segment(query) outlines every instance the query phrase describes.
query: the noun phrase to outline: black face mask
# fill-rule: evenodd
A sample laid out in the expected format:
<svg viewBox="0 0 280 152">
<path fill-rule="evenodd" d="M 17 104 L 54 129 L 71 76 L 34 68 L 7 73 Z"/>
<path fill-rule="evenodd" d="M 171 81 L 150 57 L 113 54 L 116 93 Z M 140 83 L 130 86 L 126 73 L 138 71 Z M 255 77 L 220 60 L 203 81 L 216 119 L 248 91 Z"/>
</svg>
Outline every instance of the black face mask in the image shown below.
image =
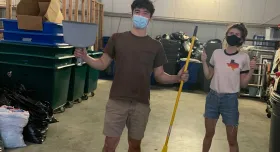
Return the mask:
<svg viewBox="0 0 280 152">
<path fill-rule="evenodd" d="M 227 43 L 231 46 L 239 46 L 243 44 L 240 42 L 241 40 L 241 38 L 240 38 L 235 35 L 230 35 L 232 36 L 228 36 L 226 37 Z"/>
</svg>

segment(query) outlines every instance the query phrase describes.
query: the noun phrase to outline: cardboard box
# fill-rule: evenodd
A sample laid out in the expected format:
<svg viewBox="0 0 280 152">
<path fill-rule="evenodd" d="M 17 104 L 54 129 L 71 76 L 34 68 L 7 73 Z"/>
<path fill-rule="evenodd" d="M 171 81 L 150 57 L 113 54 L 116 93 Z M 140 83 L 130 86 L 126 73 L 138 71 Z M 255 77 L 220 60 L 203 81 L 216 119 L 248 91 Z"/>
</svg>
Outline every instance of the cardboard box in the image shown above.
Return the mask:
<svg viewBox="0 0 280 152">
<path fill-rule="evenodd" d="M 63 19 L 63 16 L 60 9 L 60 5 L 59 0 L 21 0 L 17 6 L 17 11 L 16 9 L 18 23 L 18 27 L 19 29 L 30 30 L 37 30 L 42 31 L 43 29 L 43 22 L 46 21 L 52 22 L 54 23 L 61 24 Z"/>
</svg>

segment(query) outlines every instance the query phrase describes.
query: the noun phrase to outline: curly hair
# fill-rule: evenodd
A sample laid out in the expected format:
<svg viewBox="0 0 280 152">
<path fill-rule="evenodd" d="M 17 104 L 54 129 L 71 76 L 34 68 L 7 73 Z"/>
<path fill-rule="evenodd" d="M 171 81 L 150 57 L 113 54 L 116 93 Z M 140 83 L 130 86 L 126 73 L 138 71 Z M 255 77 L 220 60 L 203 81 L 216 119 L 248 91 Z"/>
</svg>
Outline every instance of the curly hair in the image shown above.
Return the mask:
<svg viewBox="0 0 280 152">
<path fill-rule="evenodd" d="M 238 29 L 241 33 L 241 38 L 243 42 L 238 46 L 240 46 L 244 43 L 248 34 L 248 31 L 246 27 L 243 23 L 236 23 L 238 24 L 234 24 L 229 27 L 226 33 L 226 37 L 227 36 L 229 31 L 232 29 Z"/>
<path fill-rule="evenodd" d="M 152 17 L 155 11 L 155 9 L 152 1 L 148 0 L 134 0 L 132 4 L 131 5 L 132 15 L 133 13 L 133 11 L 137 8 L 143 8 L 148 10 L 151 15 L 151 17 Z"/>
</svg>

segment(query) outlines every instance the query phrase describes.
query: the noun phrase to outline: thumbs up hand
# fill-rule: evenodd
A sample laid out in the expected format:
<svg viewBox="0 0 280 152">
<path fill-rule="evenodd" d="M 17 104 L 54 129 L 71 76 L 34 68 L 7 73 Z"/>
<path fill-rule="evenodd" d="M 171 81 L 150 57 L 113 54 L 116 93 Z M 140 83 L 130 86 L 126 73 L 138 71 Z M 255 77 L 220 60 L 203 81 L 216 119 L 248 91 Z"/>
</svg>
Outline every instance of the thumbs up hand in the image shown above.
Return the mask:
<svg viewBox="0 0 280 152">
<path fill-rule="evenodd" d="M 207 58 L 207 55 L 204 49 L 203 52 L 201 55 L 201 60 L 202 62 L 206 62 Z"/>
<path fill-rule="evenodd" d="M 256 63 L 257 59 L 258 58 L 254 57 L 253 58 L 250 62 L 250 68 L 251 70 L 255 70 L 256 68 Z"/>
</svg>

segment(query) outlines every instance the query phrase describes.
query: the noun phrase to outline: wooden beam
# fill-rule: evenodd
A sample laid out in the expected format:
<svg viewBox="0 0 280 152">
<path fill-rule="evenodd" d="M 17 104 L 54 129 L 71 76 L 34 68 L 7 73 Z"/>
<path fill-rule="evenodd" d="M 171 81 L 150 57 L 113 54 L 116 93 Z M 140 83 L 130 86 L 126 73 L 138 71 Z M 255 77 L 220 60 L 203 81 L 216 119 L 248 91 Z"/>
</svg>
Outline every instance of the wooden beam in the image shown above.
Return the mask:
<svg viewBox="0 0 280 152">
<path fill-rule="evenodd" d="M 73 4 L 72 0 L 69 0 L 69 6 L 68 11 L 69 9 L 68 14 L 69 18 L 68 18 L 71 22 L 72 18 L 73 8 Z"/>
<path fill-rule="evenodd" d="M 100 32 L 99 36 L 100 40 L 100 48 L 103 48 L 103 31 L 104 17 L 104 5 L 103 4 L 99 5 L 101 6 L 100 15 L 101 13 L 99 26 Z"/>
<path fill-rule="evenodd" d="M 62 0 L 62 13 L 65 20 L 67 18 L 66 13 L 66 9 L 67 5 L 66 4 L 66 0 Z"/>
<path fill-rule="evenodd" d="M 98 24 L 99 22 L 99 4 L 97 3 L 95 3 L 95 23 Z"/>
<path fill-rule="evenodd" d="M 95 10 L 95 0 L 92 0 L 91 5 L 91 21 L 89 22 L 94 23 L 95 23 L 95 13 L 96 15 Z"/>
<path fill-rule="evenodd" d="M 6 17 L 7 19 L 11 19 L 12 17 L 12 0 L 6 0 Z"/>
<path fill-rule="evenodd" d="M 90 18 L 91 12 L 91 4 L 92 6 L 91 0 L 87 0 L 87 21 L 90 22 L 91 20 L 91 16 Z"/>
<path fill-rule="evenodd" d="M 78 15 L 79 7 L 79 0 L 75 0 L 75 5 L 74 14 L 75 12 L 74 20 L 77 21 L 78 21 L 78 19 L 79 13 Z"/>
<path fill-rule="evenodd" d="M 82 13 L 81 17 L 82 15 L 81 19 L 82 17 L 81 21 L 84 22 L 85 22 L 85 14 L 86 16 L 85 11 L 85 0 L 82 0 L 82 5 L 81 3 L 82 7 Z"/>
<path fill-rule="evenodd" d="M 95 0 L 95 22 L 93 22 L 99 25 L 99 5 Z M 96 38 L 95 49 L 98 50 L 99 48 L 99 30 L 98 28 Z"/>
</svg>

